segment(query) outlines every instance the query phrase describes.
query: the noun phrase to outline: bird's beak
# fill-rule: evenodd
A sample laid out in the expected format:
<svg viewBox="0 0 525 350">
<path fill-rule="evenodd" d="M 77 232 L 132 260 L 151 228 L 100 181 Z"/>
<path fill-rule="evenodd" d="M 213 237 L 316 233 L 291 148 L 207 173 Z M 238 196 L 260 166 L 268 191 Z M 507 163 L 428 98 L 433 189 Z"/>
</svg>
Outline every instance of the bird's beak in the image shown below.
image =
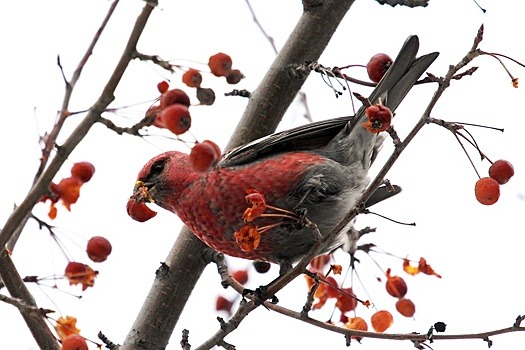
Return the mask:
<svg viewBox="0 0 525 350">
<path fill-rule="evenodd" d="M 132 198 L 137 202 L 142 202 L 140 203 L 148 202 L 155 203 L 154 196 L 156 192 L 156 188 L 154 183 L 146 183 L 140 180 L 137 180 L 134 187 Z"/>
</svg>

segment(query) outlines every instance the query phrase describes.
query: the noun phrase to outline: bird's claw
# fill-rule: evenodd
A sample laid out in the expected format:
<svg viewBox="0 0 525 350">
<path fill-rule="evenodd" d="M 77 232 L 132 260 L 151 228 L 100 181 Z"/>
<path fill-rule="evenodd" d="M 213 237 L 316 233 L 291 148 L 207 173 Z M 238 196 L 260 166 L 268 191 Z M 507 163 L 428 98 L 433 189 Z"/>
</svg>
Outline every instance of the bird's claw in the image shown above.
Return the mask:
<svg viewBox="0 0 525 350">
<path fill-rule="evenodd" d="M 266 292 L 267 288 L 267 286 L 261 286 L 253 290 L 245 288 L 242 292 L 242 296 L 243 298 L 250 294 L 253 295 L 254 299 L 253 299 L 255 304 L 258 305 L 263 305 L 264 307 L 264 303 L 267 299 L 268 300 L 273 304 L 277 304 L 280 300 L 274 295 L 268 296 Z"/>
</svg>

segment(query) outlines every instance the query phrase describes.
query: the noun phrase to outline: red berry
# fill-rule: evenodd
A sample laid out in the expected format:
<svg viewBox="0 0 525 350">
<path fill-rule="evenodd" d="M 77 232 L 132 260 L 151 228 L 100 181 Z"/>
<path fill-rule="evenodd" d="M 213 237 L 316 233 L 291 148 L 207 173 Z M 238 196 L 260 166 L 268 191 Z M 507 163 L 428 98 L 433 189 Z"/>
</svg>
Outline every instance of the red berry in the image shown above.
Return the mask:
<svg viewBox="0 0 525 350">
<path fill-rule="evenodd" d="M 367 71 L 369 77 L 373 82 L 378 83 L 384 75 L 390 66 L 394 61 L 387 55 L 383 53 L 378 54 L 374 55 L 366 65 Z"/>
<path fill-rule="evenodd" d="M 88 350 L 87 342 L 86 341 L 83 337 L 78 334 L 72 334 L 68 336 L 62 341 L 62 346 L 61 350 Z"/>
<path fill-rule="evenodd" d="M 231 313 L 231 309 L 233 305 L 233 303 L 224 297 L 220 296 L 218 296 L 216 300 L 216 310 L 219 311 L 224 311 L 228 313 L 229 314 Z"/>
<path fill-rule="evenodd" d="M 385 286 L 387 291 L 390 295 L 394 297 L 401 298 L 405 296 L 407 292 L 407 285 L 403 278 L 398 276 L 391 276 L 390 273 L 390 269 L 388 269 L 386 273 L 387 280 Z"/>
<path fill-rule="evenodd" d="M 489 177 L 493 178 L 501 185 L 507 183 L 514 174 L 514 169 L 511 163 L 505 160 L 498 160 L 492 164 L 489 169 Z"/>
<path fill-rule="evenodd" d="M 191 116 L 188 107 L 182 104 L 176 103 L 163 108 L 157 115 L 158 123 L 162 124 L 169 130 L 175 134 L 178 135 L 182 134 L 188 130 L 191 126 Z"/>
<path fill-rule="evenodd" d="M 217 53 L 217 54 L 210 56 L 209 60 L 208 65 L 212 73 L 216 76 L 227 76 L 231 70 L 232 64 L 232 60 L 230 56 L 221 52 Z"/>
<path fill-rule="evenodd" d="M 111 253 L 112 249 L 111 243 L 105 238 L 100 236 L 94 236 L 88 241 L 86 251 L 90 259 L 95 262 L 101 262 L 105 261 L 110 253 Z"/>
<path fill-rule="evenodd" d="M 478 180 L 475 185 L 475 195 L 477 200 L 482 204 L 487 205 L 491 205 L 497 202 L 499 198 L 500 194 L 500 186 L 497 181 L 490 177 L 485 177 Z"/>
<path fill-rule="evenodd" d="M 158 90 L 161 94 L 166 92 L 169 88 L 169 83 L 165 81 L 162 81 L 157 84 L 157 86 Z"/>
<path fill-rule="evenodd" d="M 153 119 L 153 125 L 155 123 L 157 114 L 159 113 L 161 109 L 159 105 L 151 105 L 145 113 L 145 117 L 147 117 Z"/>
<path fill-rule="evenodd" d="M 406 317 L 411 317 L 414 315 L 415 311 L 415 304 L 409 299 L 401 298 L 396 302 L 395 306 L 397 311 L 402 315 Z"/>
<path fill-rule="evenodd" d="M 190 163 L 194 170 L 203 172 L 208 170 L 218 162 L 219 158 L 217 154 L 216 148 L 212 144 L 210 140 L 209 142 L 196 143 L 192 148 L 190 153 L 189 158 Z"/>
<path fill-rule="evenodd" d="M 182 78 L 182 82 L 188 86 L 191 87 L 200 87 L 202 80 L 202 76 L 201 74 L 198 70 L 191 68 L 183 74 Z"/>
<path fill-rule="evenodd" d="M 79 262 L 69 262 L 66 267 L 65 270 L 65 275 L 74 275 L 84 273 L 86 270 L 86 266 L 88 266 L 84 264 Z"/>
<path fill-rule="evenodd" d="M 236 270 L 232 275 L 233 278 L 239 283 L 244 285 L 248 280 L 248 272 L 245 270 Z"/>
<path fill-rule="evenodd" d="M 352 317 L 347 320 L 347 321 L 343 326 L 344 328 L 362 331 L 366 331 L 368 330 L 368 326 L 366 322 L 363 318 L 359 317 Z M 362 338 L 358 337 L 352 336 L 352 339 L 360 339 Z"/>
<path fill-rule="evenodd" d="M 156 216 L 158 213 L 150 209 L 146 204 L 142 202 L 138 202 L 131 198 L 127 201 L 127 213 L 132 219 L 140 222 L 144 222 Z"/>
<path fill-rule="evenodd" d="M 354 310 L 357 306 L 357 299 L 354 293 L 353 292 L 352 288 L 344 288 L 338 293 L 337 298 L 336 307 L 343 313 Z"/>
<path fill-rule="evenodd" d="M 70 205 L 76 203 L 79 197 L 80 193 L 80 188 L 83 183 L 79 178 L 75 177 L 68 177 L 70 178 L 65 178 L 61 180 L 57 186 L 58 192 L 63 205 L 70 211 Z"/>
<path fill-rule="evenodd" d="M 184 105 L 188 107 L 190 106 L 190 99 L 189 97 L 183 90 L 179 89 L 173 89 L 167 91 L 161 95 L 160 102 L 160 107 L 162 108 L 175 104 L 180 104 Z"/>
<path fill-rule="evenodd" d="M 375 313 L 371 316 L 371 322 L 372 326 L 376 332 L 380 332 L 381 333 L 385 331 L 392 325 L 393 321 L 393 317 L 390 312 L 389 312 L 385 310 L 382 310 Z"/>
<path fill-rule="evenodd" d="M 210 145 L 213 149 L 215 153 L 217 159 L 221 158 L 221 154 L 222 155 L 220 147 L 217 144 L 210 140 L 205 140 L 201 142 Z"/>
<path fill-rule="evenodd" d="M 240 82 L 244 77 L 244 75 L 237 69 L 233 69 L 235 70 L 231 70 L 226 77 L 227 83 L 230 84 L 236 84 Z"/>
<path fill-rule="evenodd" d="M 271 267 L 271 264 L 267 262 L 261 261 L 254 261 L 252 264 L 257 272 L 262 274 L 268 272 Z"/>
<path fill-rule="evenodd" d="M 378 133 L 387 130 L 390 126 L 393 115 L 390 109 L 383 105 L 378 103 L 367 107 L 365 113 L 368 117 L 368 121 L 362 125 L 369 131 L 373 133 Z"/>
<path fill-rule="evenodd" d="M 92 177 L 95 171 L 95 167 L 89 162 L 79 162 L 74 164 L 71 170 L 71 175 L 76 178 L 80 179 L 83 182 L 88 182 Z"/>
</svg>

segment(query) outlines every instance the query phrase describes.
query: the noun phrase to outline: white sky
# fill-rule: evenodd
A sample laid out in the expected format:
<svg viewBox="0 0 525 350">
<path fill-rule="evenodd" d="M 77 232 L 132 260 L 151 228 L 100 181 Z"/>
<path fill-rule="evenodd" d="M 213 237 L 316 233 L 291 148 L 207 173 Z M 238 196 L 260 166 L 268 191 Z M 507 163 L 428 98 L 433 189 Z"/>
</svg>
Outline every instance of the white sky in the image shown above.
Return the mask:
<svg viewBox="0 0 525 350">
<path fill-rule="evenodd" d="M 488 207 L 479 205 L 472 194 L 476 176 L 464 154 L 450 133 L 432 124 L 424 128 L 387 177 L 404 188 L 402 195 L 373 208 L 382 214 L 398 220 L 417 223 L 416 228 L 398 225 L 375 217 L 359 217 L 358 227 L 376 226 L 379 230 L 366 238 L 391 254 L 416 259 L 423 255 L 444 279 L 425 276 L 405 277 L 409 288 L 408 296 L 417 304 L 415 319 L 405 319 L 394 311 L 394 301 L 374 279 L 380 272 L 370 259 L 364 258 L 358 270 L 375 305 L 393 311 L 395 321 L 390 332 L 425 332 L 437 320 L 448 324 L 447 333 L 481 332 L 511 326 L 516 316 L 525 312 L 525 301 L 522 294 L 524 185 L 523 139 L 520 132 L 523 116 L 524 87 L 513 89 L 502 67 L 493 58 L 481 57 L 474 63 L 481 68 L 475 75 L 453 83 L 434 110 L 433 117 L 505 128 L 504 134 L 485 129 L 469 128 L 486 154 L 494 160 L 503 158 L 513 162 L 517 174 L 503 189 L 498 204 Z M 94 287 L 83 293 L 59 280 L 59 290 L 29 285 L 40 306 L 57 310 L 56 315 L 75 315 L 83 335 L 95 340 L 100 329 L 115 343 L 123 341 L 149 289 L 159 262 L 164 260 L 181 226 L 174 214 L 160 211 L 157 217 L 143 224 L 132 221 L 124 209 L 140 167 L 153 156 L 167 149 L 186 149 L 183 145 L 161 138 L 149 138 L 148 142 L 128 136 L 119 136 L 96 124 L 56 178 L 68 176 L 71 163 L 90 160 L 97 169 L 93 180 L 82 188 L 81 197 L 68 214 L 61 206 L 54 224 L 72 256 L 87 263 L 82 247 L 92 235 L 105 235 L 113 244 L 114 251 L 107 261 L 95 267 L 101 272 Z M 51 128 L 64 91 L 62 78 L 55 62 L 58 53 L 69 78 L 107 11 L 109 1 L 6 1 L 0 14 L 0 68 L 4 137 L 0 138 L 3 193 L 0 203 L 0 223 L 6 220 L 14 205 L 25 198 L 40 158 L 38 137 Z M 525 62 L 523 4 L 518 0 L 481 3 L 488 10 L 484 15 L 472 1 L 431 1 L 428 9 L 391 8 L 362 0 L 355 3 L 320 61 L 326 66 L 366 63 L 371 55 L 382 51 L 394 57 L 408 34 L 419 34 L 422 53 L 441 51 L 441 55 L 429 71 L 441 76 L 467 52 L 480 24 L 485 23 L 484 50 L 501 53 Z M 268 43 L 256 27 L 244 1 L 197 1 L 163 1 L 152 17 L 139 45 L 139 51 L 169 59 L 203 61 L 218 51 L 228 52 L 247 78 L 235 88 L 254 89 L 275 57 Z M 226 340 L 241 349 L 290 348 L 346 348 L 342 337 L 258 308 Z M 122 1 L 75 90 L 70 110 L 85 110 L 95 101 L 113 69 L 143 1 Z M 190 329 L 190 343 L 196 347 L 216 331 L 215 296 L 233 294 L 222 289 L 213 265 L 205 270 L 167 348 L 178 349 L 181 329 Z M 207 74 L 203 84 L 215 88 L 218 99 L 213 107 L 192 107 L 193 122 L 192 133 L 199 139 L 211 139 L 224 147 L 245 106 L 247 100 L 220 96 L 233 88 Z M 30 221 L 12 256 L 22 275 L 45 276 L 62 273 L 66 261 L 45 230 L 40 232 L 34 221 Z M 171 77 L 149 63 L 133 62 L 116 93 L 115 107 L 151 100 L 157 96 L 156 84 L 165 77 L 174 80 L 173 86 L 182 87 L 178 76 Z M 300 1 L 252 1 L 259 20 L 280 48 L 301 14 Z M 304 88 L 314 120 L 352 114 L 348 96 L 336 99 L 318 75 L 312 75 Z M 0 331 L 1 349 L 36 349 L 35 343 L 16 309 L 0 302 Z M 396 129 L 402 138 L 419 117 L 435 89 L 427 85 L 410 94 L 397 112 Z M 282 305 L 299 310 L 306 290 L 301 277 L 278 294 Z M 113 120 L 126 126 L 140 119 L 148 103 L 119 111 Z M 525 342 L 523 333 L 493 337 L 493 350 L 508 349 Z M 432 343 L 435 350 L 457 347 L 464 349 L 482 349 L 487 345 L 478 340 Z M 365 340 L 362 349 L 411 349 L 411 343 Z M 294 103 L 280 128 L 303 124 L 301 104 Z M 380 265 L 402 275 L 401 262 L 388 256 L 376 256 Z M 278 270 L 274 267 L 270 273 L 248 283 L 253 288 L 274 278 Z M 81 118 L 79 114 L 66 123 L 62 140 Z M 480 173 L 486 174 L 489 166 L 471 153 Z M 525 69 L 505 61 L 515 76 L 525 76 Z M 46 219 L 47 205 L 37 205 L 34 214 Z M 230 259 L 233 269 L 250 266 L 249 262 Z M 315 311 L 310 315 L 325 321 L 329 314 Z M 359 315 L 368 318 L 371 312 L 361 308 Z M 382 156 L 386 158 L 391 147 L 385 146 Z M 81 300 L 67 294 L 83 295 Z M 187 89 L 194 102 L 194 91 Z M 357 68 L 355 75 L 365 77 Z M 367 89 L 355 87 L 366 95 Z"/>
</svg>

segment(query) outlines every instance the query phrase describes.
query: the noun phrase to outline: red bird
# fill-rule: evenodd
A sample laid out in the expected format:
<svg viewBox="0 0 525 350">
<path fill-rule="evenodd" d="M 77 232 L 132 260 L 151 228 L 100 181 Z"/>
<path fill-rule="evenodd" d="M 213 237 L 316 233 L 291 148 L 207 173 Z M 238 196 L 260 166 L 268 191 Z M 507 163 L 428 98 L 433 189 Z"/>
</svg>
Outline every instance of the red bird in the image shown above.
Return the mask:
<svg viewBox="0 0 525 350">
<path fill-rule="evenodd" d="M 149 200 L 161 207 L 176 214 L 196 236 L 213 249 L 228 255 L 253 260 L 277 263 L 281 265 L 281 273 L 285 272 L 319 240 L 319 234 L 325 235 L 357 204 L 357 200 L 369 183 L 368 172 L 383 137 L 366 129 L 362 124 L 368 120 L 362 107 L 354 117 L 346 117 L 317 122 L 275 134 L 235 149 L 224 156 L 215 166 L 204 172 L 192 170 L 187 154 L 171 151 L 159 155 L 150 160 L 139 173 L 135 191 L 147 192 Z M 417 36 L 410 36 L 395 60 L 368 99 L 374 104 L 381 98 L 384 104 L 394 111 L 419 78 L 437 57 L 439 53 L 432 53 L 416 59 L 419 43 Z M 247 190 L 256 190 L 256 200 L 265 202 L 267 206 L 280 208 L 292 213 L 284 217 L 281 212 L 267 209 L 264 214 L 247 223 L 243 215 L 250 204 L 246 201 Z M 322 251 L 328 252 L 344 244 L 354 245 L 356 238 L 349 235 L 348 227 L 337 235 Z M 255 232 L 253 244 L 247 247 L 239 242 L 237 235 L 243 231 L 249 236 Z M 301 215 L 317 225 L 319 233 L 304 224 Z M 382 199 L 380 193 L 373 203 Z M 276 216 L 267 213 L 281 214 Z"/>
</svg>

